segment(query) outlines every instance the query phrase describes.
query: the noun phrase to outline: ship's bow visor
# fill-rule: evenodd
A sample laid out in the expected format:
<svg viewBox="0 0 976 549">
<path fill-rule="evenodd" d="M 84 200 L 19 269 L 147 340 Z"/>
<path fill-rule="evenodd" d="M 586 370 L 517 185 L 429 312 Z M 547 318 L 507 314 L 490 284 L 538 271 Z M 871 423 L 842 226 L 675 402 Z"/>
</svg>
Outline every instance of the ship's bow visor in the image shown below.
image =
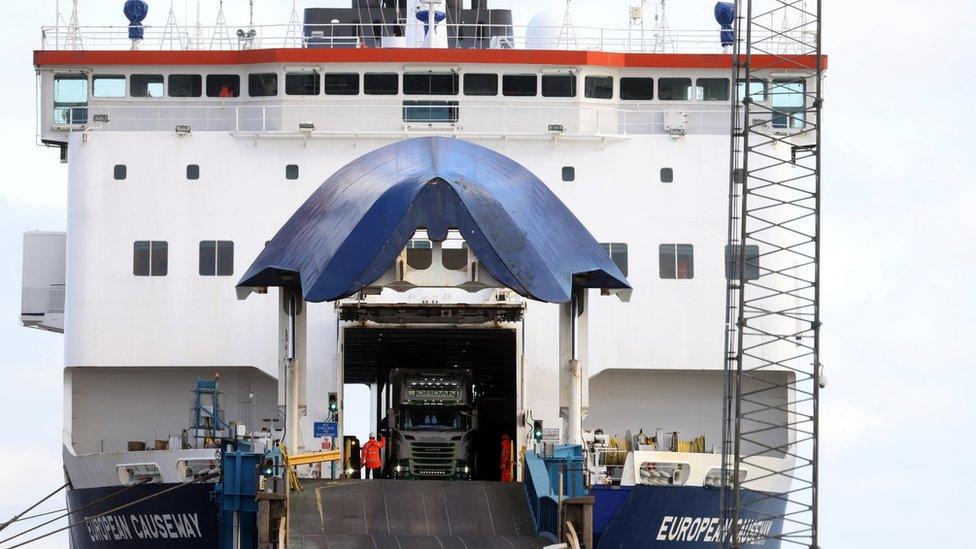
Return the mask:
<svg viewBox="0 0 976 549">
<path fill-rule="evenodd" d="M 457 229 L 485 268 L 497 281 L 526 297 L 547 302 L 569 302 L 574 287 L 608 289 L 629 297 L 630 285 L 619 268 L 572 212 L 531 172 L 513 160 L 487 148 L 462 140 L 440 137 L 420 137 L 388 145 L 354 160 L 325 181 L 283 226 L 256 259 L 237 286 L 245 294 L 253 287 L 298 286 L 308 302 L 330 301 L 353 295 L 383 276 L 419 228 L 426 229 L 431 240 L 443 241 L 450 229 Z"/>
</svg>

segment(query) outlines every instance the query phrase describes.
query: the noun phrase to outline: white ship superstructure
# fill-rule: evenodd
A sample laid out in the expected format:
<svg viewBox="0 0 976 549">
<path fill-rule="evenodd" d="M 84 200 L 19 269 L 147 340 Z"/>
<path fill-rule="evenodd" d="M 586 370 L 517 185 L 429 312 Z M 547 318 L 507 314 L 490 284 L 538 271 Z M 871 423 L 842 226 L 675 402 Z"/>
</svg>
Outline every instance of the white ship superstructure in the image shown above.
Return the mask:
<svg viewBox="0 0 976 549">
<path fill-rule="evenodd" d="M 634 290 L 628 301 L 589 291 L 584 393 L 585 429 L 616 435 L 657 434 L 656 446 L 642 447 L 647 463 L 674 460 L 686 442 L 703 437 L 679 482 L 714 483 L 721 441 L 725 288 L 729 282 L 728 214 L 731 59 L 713 36 L 670 34 L 675 53 L 654 52 L 661 38 L 607 30 L 599 45 L 593 32 L 559 26 L 518 29 L 503 10 L 491 10 L 493 23 L 465 19 L 474 9 L 439 29 L 451 47 L 414 47 L 425 38 L 422 26 L 392 7 L 381 9 L 381 22 L 367 27 L 331 11 L 306 10 L 304 27 L 258 27 L 257 39 L 233 37 L 222 47 L 157 51 L 160 29 L 149 29 L 136 50 L 119 34 L 47 29 L 45 49 L 37 51 L 40 141 L 60 148 L 69 168 L 67 234 L 26 234 L 24 325 L 65 333 L 64 454 L 66 472 L 73 490 L 107 490 L 133 484 L 174 484 L 204 474 L 217 464 L 213 449 L 193 430 L 196 382 L 219 376 L 219 416 L 255 434 L 265 428 L 304 451 L 324 448 L 314 424 L 329 418 L 328 395 L 337 393 L 342 414 L 369 414 L 375 427 L 383 421 L 385 346 L 423 331 L 425 342 L 401 352 L 406 362 L 440 357 L 424 345 L 472 353 L 471 364 L 495 360 L 497 382 L 515 391 L 499 430 L 511 430 L 517 445 L 531 445 L 532 420 L 540 420 L 562 440 L 567 436 L 565 387 L 560 387 L 559 305 L 527 299 L 505 288 L 385 290 L 330 303 L 308 303 L 301 433 L 282 433 L 286 390 L 280 378 L 279 293 L 273 290 L 240 299 L 235 287 L 272 236 L 325 179 L 370 151 L 419 137 L 436 136 L 475 143 L 514 160 L 544 182 L 607 251 Z M 807 74 L 785 65 L 749 86 L 754 101 L 774 102 L 786 112 L 802 112 Z M 435 246 L 420 227 L 403 255 L 415 278 L 435 259 L 467 276 L 472 258 L 465 255 L 449 266 L 449 250 L 467 250 L 458 234 Z M 461 304 L 482 312 L 503 303 L 517 315 L 452 331 L 402 310 L 438 310 Z M 350 402 L 343 397 L 347 383 L 368 383 L 373 393 L 370 403 Z M 785 136 L 804 126 L 802 116 L 759 121 Z M 204 527 L 185 529 L 184 543 L 206 537 Z M 72 537 L 79 547 L 103 541 L 81 533 Z M 640 462 L 621 469 L 640 484 Z M 385 314 L 405 314 L 397 321 L 378 320 Z M 788 435 L 774 428 L 768 440 Z M 769 490 L 786 489 L 774 478 Z"/>
</svg>

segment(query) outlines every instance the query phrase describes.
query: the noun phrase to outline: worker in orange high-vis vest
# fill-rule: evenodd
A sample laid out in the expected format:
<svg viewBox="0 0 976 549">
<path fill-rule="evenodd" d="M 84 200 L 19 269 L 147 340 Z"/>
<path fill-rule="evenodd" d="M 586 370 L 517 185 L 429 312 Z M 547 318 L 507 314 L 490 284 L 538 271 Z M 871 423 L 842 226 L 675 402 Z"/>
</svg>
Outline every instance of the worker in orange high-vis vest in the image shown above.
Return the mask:
<svg viewBox="0 0 976 549">
<path fill-rule="evenodd" d="M 508 434 L 503 434 L 501 442 L 500 476 L 501 482 L 510 482 L 513 480 L 512 469 L 512 453 L 513 449 L 512 441 Z"/>
<path fill-rule="evenodd" d="M 386 442 L 382 436 L 377 440 L 374 433 L 370 433 L 368 441 L 361 447 L 361 456 L 362 462 L 365 468 L 365 479 L 369 479 L 372 471 L 372 478 L 376 479 L 383 464 L 382 459 L 381 451 L 385 446 Z"/>
</svg>

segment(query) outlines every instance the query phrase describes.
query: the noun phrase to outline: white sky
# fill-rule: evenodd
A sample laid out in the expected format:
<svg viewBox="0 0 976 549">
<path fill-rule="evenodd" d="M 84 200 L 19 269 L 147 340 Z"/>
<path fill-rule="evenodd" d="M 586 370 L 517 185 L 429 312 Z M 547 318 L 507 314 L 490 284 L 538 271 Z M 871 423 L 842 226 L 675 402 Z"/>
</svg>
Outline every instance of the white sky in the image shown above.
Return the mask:
<svg viewBox="0 0 976 549">
<path fill-rule="evenodd" d="M 976 307 L 976 181 L 962 168 L 972 152 L 974 70 L 976 6 L 963 0 L 825 1 L 824 42 L 830 57 L 824 123 L 823 268 L 823 360 L 830 383 L 822 398 L 821 546 L 836 548 L 960 547 L 967 545 L 976 483 L 971 464 L 976 428 L 974 336 Z M 0 440 L 0 523 L 63 482 L 60 464 L 62 336 L 24 329 L 19 324 L 22 232 L 65 229 L 65 167 L 59 164 L 57 151 L 35 146 L 33 49 L 39 45 L 40 25 L 53 22 L 54 0 L 2 3 L 3 39 L 0 43 L 0 128 L 0 165 L 9 176 L 0 186 L 0 279 L 0 416 L 7 426 Z M 575 0 L 573 13 L 576 24 L 625 27 L 628 0 Z M 669 3 L 672 28 L 714 28 L 711 0 L 673 0 Z M 82 24 L 124 24 L 121 0 L 82 0 Z M 291 3 L 285 0 L 256 0 L 258 23 L 286 23 Z M 495 0 L 493 7 L 515 7 L 523 22 L 539 9 L 562 6 L 560 1 Z M 246 21 L 246 1 L 225 0 L 230 25 Z M 163 24 L 170 2 L 152 0 L 147 24 Z M 66 537 L 55 537 L 30 547 L 66 548 Z M 216 0 L 203 0 L 204 23 L 213 22 Z M 174 1 L 181 20 L 194 1 Z M 338 3 L 302 1 L 300 7 Z"/>
</svg>

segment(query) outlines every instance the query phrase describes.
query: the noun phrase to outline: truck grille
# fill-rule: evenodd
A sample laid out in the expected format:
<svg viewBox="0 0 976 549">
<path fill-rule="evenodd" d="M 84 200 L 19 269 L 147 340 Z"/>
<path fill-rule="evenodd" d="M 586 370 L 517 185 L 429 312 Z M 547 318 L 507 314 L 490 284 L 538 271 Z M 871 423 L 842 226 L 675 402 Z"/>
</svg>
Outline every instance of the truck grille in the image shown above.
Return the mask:
<svg viewBox="0 0 976 549">
<path fill-rule="evenodd" d="M 410 456 L 411 474 L 419 476 L 431 477 L 452 476 L 455 472 L 456 465 L 455 456 L 456 443 L 450 442 L 410 442 Z"/>
</svg>

